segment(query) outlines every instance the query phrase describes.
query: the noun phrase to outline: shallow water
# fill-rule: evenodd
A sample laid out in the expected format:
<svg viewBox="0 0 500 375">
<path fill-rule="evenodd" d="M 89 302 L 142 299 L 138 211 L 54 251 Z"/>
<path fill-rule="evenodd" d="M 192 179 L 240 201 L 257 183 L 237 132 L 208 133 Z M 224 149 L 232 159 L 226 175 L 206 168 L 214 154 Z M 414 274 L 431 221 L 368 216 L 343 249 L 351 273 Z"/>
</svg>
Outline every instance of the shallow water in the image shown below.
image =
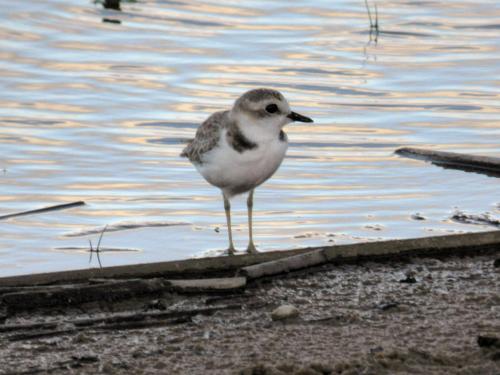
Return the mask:
<svg viewBox="0 0 500 375">
<path fill-rule="evenodd" d="M 219 192 L 202 179 L 188 161 L 178 156 L 185 140 L 193 137 L 197 125 L 213 111 L 228 108 L 238 95 L 253 87 L 270 86 L 282 90 L 296 111 L 314 118 L 315 124 L 292 124 L 287 129 L 291 145 L 284 163 L 274 177 L 257 190 L 255 198 L 255 240 L 262 250 L 493 229 L 485 225 L 468 225 L 450 219 L 455 211 L 500 216 L 499 178 L 441 168 L 392 154 L 400 146 L 432 147 L 441 150 L 500 156 L 500 22 L 500 5 L 495 1 L 414 2 L 378 2 L 381 33 L 370 37 L 368 19 L 363 1 L 270 2 L 250 1 L 240 5 L 207 0 L 194 5 L 188 1 L 123 3 L 120 12 L 89 1 L 0 2 L 2 12 L 0 58 L 0 215 L 84 199 L 86 206 L 0 221 L 0 275 L 7 275 L 98 266 L 95 257 L 89 266 L 88 239 L 96 245 L 101 229 L 108 224 L 101 246 L 113 250 L 100 254 L 104 266 L 175 259 L 216 253 L 226 247 L 225 217 Z M 237 197 L 232 204 L 236 247 L 245 248 L 247 239 L 245 199 Z M 419 212 L 426 220 L 411 219 Z"/>
</svg>

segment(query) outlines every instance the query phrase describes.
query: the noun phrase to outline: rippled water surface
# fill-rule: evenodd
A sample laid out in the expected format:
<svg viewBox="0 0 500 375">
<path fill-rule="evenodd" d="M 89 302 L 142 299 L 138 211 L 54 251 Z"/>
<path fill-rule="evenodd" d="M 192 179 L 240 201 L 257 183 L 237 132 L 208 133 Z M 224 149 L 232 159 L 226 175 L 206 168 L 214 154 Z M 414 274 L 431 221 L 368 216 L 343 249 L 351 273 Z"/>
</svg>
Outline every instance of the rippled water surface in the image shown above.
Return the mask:
<svg viewBox="0 0 500 375">
<path fill-rule="evenodd" d="M 98 266 L 95 257 L 89 266 L 88 239 L 95 245 L 103 226 L 109 225 L 100 246 L 113 250 L 100 255 L 104 265 L 159 261 L 211 254 L 226 247 L 225 218 L 219 191 L 207 184 L 186 159 L 178 157 L 185 140 L 193 137 L 198 124 L 214 111 L 229 108 L 238 95 L 250 88 L 269 86 L 282 90 L 296 111 L 315 118 L 315 124 L 293 124 L 287 128 L 290 144 L 287 158 L 275 176 L 257 190 L 255 198 L 255 238 L 261 250 L 382 239 L 426 236 L 451 232 L 485 230 L 487 226 L 461 224 L 449 219 L 455 210 L 478 214 L 488 212 L 496 218 L 500 215 L 499 178 L 441 168 L 392 154 L 396 148 L 409 145 L 500 157 L 500 4 L 495 1 L 378 1 L 380 34 L 370 36 L 368 19 L 363 1 L 254 1 L 240 2 L 142 1 L 122 3 L 120 12 L 91 1 L 0 1 L 1 16 L 0 33 L 0 215 L 84 199 L 86 206 L 0 221 L 0 275 L 6 275 Z M 236 198 L 232 204 L 236 247 L 246 248 L 247 237 L 245 198 Z M 418 212 L 425 220 L 411 218 Z"/>
</svg>

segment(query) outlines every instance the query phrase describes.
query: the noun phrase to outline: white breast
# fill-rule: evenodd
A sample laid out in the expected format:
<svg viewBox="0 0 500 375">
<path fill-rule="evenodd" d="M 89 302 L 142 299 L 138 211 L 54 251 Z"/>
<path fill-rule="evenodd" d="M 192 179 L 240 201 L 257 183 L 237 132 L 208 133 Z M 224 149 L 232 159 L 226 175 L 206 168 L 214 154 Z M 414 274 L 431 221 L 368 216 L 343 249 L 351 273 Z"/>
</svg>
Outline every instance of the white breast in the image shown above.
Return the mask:
<svg viewBox="0 0 500 375">
<path fill-rule="evenodd" d="M 227 196 L 231 196 L 243 193 L 252 189 L 261 184 L 273 175 L 280 165 L 285 155 L 288 145 L 287 140 L 281 140 L 277 137 L 271 140 L 264 142 L 260 142 L 256 148 L 239 152 L 233 149 L 226 141 L 226 132 L 225 130 L 221 132 L 219 145 L 203 156 L 203 164 L 195 165 L 200 173 L 209 183 L 222 189 Z"/>
</svg>

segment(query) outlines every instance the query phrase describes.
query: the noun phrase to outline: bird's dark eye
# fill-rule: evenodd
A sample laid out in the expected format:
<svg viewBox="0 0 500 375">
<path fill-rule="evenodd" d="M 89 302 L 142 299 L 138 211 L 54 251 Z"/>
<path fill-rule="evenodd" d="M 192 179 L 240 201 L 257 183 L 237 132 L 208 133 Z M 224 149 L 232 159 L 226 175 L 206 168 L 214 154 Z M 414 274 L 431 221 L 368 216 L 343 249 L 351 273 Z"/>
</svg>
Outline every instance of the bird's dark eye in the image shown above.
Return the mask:
<svg viewBox="0 0 500 375">
<path fill-rule="evenodd" d="M 270 104 L 266 106 L 265 110 L 269 113 L 276 113 L 278 110 L 278 106 L 275 104 Z"/>
</svg>

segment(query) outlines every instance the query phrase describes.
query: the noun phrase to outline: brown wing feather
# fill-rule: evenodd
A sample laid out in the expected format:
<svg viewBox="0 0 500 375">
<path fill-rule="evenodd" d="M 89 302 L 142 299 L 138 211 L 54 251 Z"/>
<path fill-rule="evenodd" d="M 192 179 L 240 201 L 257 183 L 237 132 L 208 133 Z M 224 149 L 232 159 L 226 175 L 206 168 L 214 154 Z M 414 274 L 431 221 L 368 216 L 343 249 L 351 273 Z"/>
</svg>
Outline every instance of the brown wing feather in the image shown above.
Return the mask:
<svg viewBox="0 0 500 375">
<path fill-rule="evenodd" d="M 213 114 L 202 123 L 197 130 L 195 137 L 184 149 L 181 154 L 182 157 L 187 157 L 192 162 L 201 164 L 203 155 L 204 154 L 212 149 L 216 146 L 219 139 L 221 130 L 228 125 L 227 117 L 228 111 L 221 111 Z"/>
</svg>

